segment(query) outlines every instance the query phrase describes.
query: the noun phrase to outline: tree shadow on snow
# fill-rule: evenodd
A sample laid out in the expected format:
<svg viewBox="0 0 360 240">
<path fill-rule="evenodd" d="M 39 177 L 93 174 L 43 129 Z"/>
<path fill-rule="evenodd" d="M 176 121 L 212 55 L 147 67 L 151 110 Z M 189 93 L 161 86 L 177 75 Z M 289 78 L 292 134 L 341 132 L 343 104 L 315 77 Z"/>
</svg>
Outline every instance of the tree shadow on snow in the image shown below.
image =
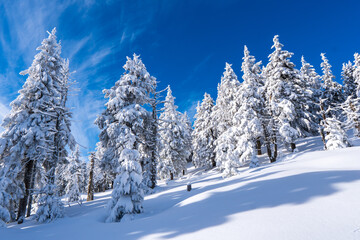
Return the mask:
<svg viewBox="0 0 360 240">
<path fill-rule="evenodd" d="M 306 173 L 267 180 L 262 180 L 241 185 L 241 183 L 245 179 L 239 178 L 213 185 L 206 186 L 189 192 L 184 191 L 171 193 L 166 196 L 161 197 L 166 203 L 162 206 L 163 210 L 148 218 L 139 218 L 139 225 L 134 222 L 126 226 L 124 234 L 127 239 L 137 239 L 154 233 L 162 234 L 162 237 L 170 239 L 181 235 L 199 231 L 203 229 L 223 224 L 227 221 L 227 217 L 233 214 L 249 211 L 261 208 L 270 208 L 288 204 L 292 204 L 296 205 L 304 203 L 315 197 L 324 197 L 335 193 L 339 190 L 334 185 L 338 183 L 344 183 L 359 180 L 360 171 L 324 171 L 318 172 Z M 223 186 L 229 186 L 230 190 L 223 190 L 215 192 L 210 192 L 203 198 L 199 198 L 187 204 L 178 204 L 182 198 L 183 200 L 209 190 L 215 190 Z M 156 205 L 156 199 L 149 199 L 146 208 L 150 209 Z M 239 186 L 232 186 L 232 184 L 239 184 Z M 139 226 L 145 227 L 139 230 Z"/>
</svg>

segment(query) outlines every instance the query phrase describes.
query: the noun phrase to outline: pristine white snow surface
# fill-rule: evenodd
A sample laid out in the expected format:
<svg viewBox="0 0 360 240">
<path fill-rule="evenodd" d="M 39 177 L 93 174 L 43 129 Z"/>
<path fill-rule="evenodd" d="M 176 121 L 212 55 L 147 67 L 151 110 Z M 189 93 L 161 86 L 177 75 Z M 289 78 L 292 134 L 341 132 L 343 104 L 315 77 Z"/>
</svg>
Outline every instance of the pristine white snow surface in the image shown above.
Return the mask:
<svg viewBox="0 0 360 240">
<path fill-rule="evenodd" d="M 273 164 L 264 163 L 257 169 L 244 168 L 238 176 L 224 179 L 215 170 L 204 172 L 190 168 L 188 176 L 166 184 L 161 182 L 155 193 L 145 197 L 144 206 L 145 212 L 132 218 L 128 217 L 117 223 L 104 223 L 106 208 L 111 192 L 95 194 L 95 201 L 86 202 L 81 206 L 76 205 L 66 208 L 66 217 L 47 224 L 38 224 L 28 218 L 23 225 L 9 224 L 8 229 L 0 229 L 0 240 L 47 239 L 58 240 L 84 239 L 88 240 L 123 239 L 182 239 L 197 240 L 206 239 L 296 240 L 311 240 L 324 239 L 341 240 L 360 239 L 360 147 L 356 147 L 322 152 L 318 138 L 304 140 L 298 144 L 300 152 L 293 154 L 283 155 L 282 160 Z M 185 191 L 187 182 L 192 182 L 192 192 Z"/>
</svg>

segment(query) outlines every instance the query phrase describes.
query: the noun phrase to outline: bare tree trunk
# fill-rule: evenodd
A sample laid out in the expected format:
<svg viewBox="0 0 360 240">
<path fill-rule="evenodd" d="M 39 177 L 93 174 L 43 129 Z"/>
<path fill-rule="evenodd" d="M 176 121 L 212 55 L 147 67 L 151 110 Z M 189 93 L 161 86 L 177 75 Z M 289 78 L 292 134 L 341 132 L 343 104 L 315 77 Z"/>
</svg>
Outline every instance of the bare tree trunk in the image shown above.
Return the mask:
<svg viewBox="0 0 360 240">
<path fill-rule="evenodd" d="M 152 137 L 150 145 L 152 149 L 151 148 L 151 152 L 150 167 L 150 182 L 151 180 L 150 188 L 153 189 L 155 188 L 156 184 L 156 171 L 157 145 L 157 136 L 158 132 L 157 119 L 156 100 L 156 94 L 154 97 L 154 102 L 152 106 Z"/>
<path fill-rule="evenodd" d="M 170 180 L 173 180 L 174 178 L 174 176 L 172 172 L 170 174 Z"/>
<path fill-rule="evenodd" d="M 320 112 L 323 119 L 323 123 L 326 123 L 326 117 L 324 108 L 322 100 L 320 100 Z M 323 128 L 324 127 L 320 126 L 320 130 L 319 131 L 324 145 L 324 149 L 327 149 L 326 144 L 325 133 Z M 320 124 L 321 125 L 321 121 Z"/>
<path fill-rule="evenodd" d="M 29 195 L 29 197 L 27 207 L 26 217 L 29 217 L 31 214 L 32 205 L 33 197 L 33 192 L 30 192 Z M 32 191 L 33 191 L 35 183 L 35 179 L 36 173 L 35 174 L 36 166 L 36 162 L 34 162 L 33 167 L 30 186 L 30 191 Z"/>
<path fill-rule="evenodd" d="M 260 139 L 257 139 L 256 141 L 256 145 L 257 155 L 261 155 L 262 154 L 261 149 L 261 143 Z"/>
<path fill-rule="evenodd" d="M 90 154 L 90 168 L 89 179 L 88 188 L 87 197 L 87 201 L 92 201 L 94 198 L 94 188 L 93 179 L 95 159 L 95 153 L 93 152 L 91 153 Z"/>
<path fill-rule="evenodd" d="M 25 189 L 23 198 L 20 199 L 19 204 L 17 219 L 18 223 L 19 224 L 23 223 L 23 221 L 25 217 L 26 209 L 28 201 L 29 196 L 29 192 L 31 185 L 31 181 L 33 168 L 34 162 L 33 160 L 28 160 L 26 164 L 25 163 L 24 181 Z"/>
<path fill-rule="evenodd" d="M 216 155 L 215 151 L 212 152 L 214 152 L 212 156 L 211 157 L 211 163 L 212 167 L 216 167 L 216 163 L 215 158 L 216 160 Z M 214 133 L 213 129 L 209 130 L 211 131 L 211 136 L 212 134 L 213 139 L 216 139 L 215 133 Z"/>
<path fill-rule="evenodd" d="M 275 133 L 275 131 L 273 131 L 274 136 L 271 137 L 268 131 L 267 130 L 265 125 L 263 123 L 263 128 L 265 141 L 265 145 L 267 150 L 267 154 L 271 163 L 275 162 L 277 158 L 278 153 L 277 144 L 277 139 Z M 274 152 L 272 152 L 271 145 L 271 141 L 274 146 Z"/>
</svg>

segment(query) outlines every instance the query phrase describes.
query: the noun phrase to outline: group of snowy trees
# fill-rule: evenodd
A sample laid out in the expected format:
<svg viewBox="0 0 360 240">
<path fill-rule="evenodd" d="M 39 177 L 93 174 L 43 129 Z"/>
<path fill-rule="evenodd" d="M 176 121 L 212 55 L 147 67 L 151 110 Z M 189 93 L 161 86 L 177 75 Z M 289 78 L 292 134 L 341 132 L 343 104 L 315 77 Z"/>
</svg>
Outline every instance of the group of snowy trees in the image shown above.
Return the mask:
<svg viewBox="0 0 360 240">
<path fill-rule="evenodd" d="M 30 215 L 33 200 L 36 195 L 37 208 L 35 219 L 41 222 L 50 221 L 63 215 L 63 206 L 59 198 L 57 191 L 55 174 L 57 166 L 66 160 L 68 155 L 68 149 L 74 149 L 75 141 L 70 130 L 70 120 L 71 114 L 66 107 L 67 96 L 69 89 L 69 63 L 60 57 L 61 47 L 56 38 L 54 29 L 38 48 L 40 52 L 36 55 L 31 67 L 20 74 L 29 75 L 23 87 L 19 92 L 19 96 L 11 103 L 11 111 L 4 119 L 2 125 L 4 129 L 0 136 L 0 164 L 1 168 L 0 175 L 0 224 L 16 219 L 21 223 L 26 214 Z"/>
<path fill-rule="evenodd" d="M 113 188 L 112 196 L 108 206 L 109 212 L 106 222 L 118 222 L 127 214 L 142 213 L 144 193 L 151 193 L 158 179 L 171 180 L 186 174 L 188 162 L 192 161 L 195 167 L 207 169 L 217 167 L 225 177 L 233 175 L 243 166 L 257 167 L 259 163 L 257 156 L 265 150 L 271 163 L 276 161 L 281 147 L 296 152 L 296 139 L 321 134 L 326 150 L 350 146 L 345 132 L 353 128 L 356 136 L 360 136 L 360 55 L 355 53 L 355 61 L 343 65 L 343 85 L 336 83 L 326 56 L 321 54 L 323 75 L 318 75 L 313 67 L 302 58 L 302 66 L 299 71 L 291 61 L 292 53 L 285 50 L 276 35 L 273 40 L 273 51 L 266 66 L 256 60 L 245 46 L 241 70 L 243 74 L 241 83 L 230 64 L 226 63 L 225 71 L 218 86 L 218 95 L 215 102 L 206 92 L 202 102 L 198 103 L 193 130 L 188 115 L 178 111 L 170 86 L 156 93 L 157 80 L 149 74 L 138 54 L 128 59 L 123 67 L 125 71 L 112 88 L 103 90 L 107 102 L 104 110 L 95 121 L 100 130 L 96 151 L 90 154 L 88 164 L 81 160 L 79 147 L 71 133 L 71 113 L 66 106 L 69 89 L 69 61 L 60 57 L 61 47 L 56 38 L 54 29 L 42 43 L 31 67 L 20 74 L 29 75 L 18 96 L 11 104 L 11 110 L 2 123 L 4 130 L 0 136 L 0 225 L 17 220 L 20 224 L 26 216 L 30 216 L 33 209 L 35 219 L 41 222 L 50 221 L 63 216 L 62 196 L 67 203 L 82 202 L 81 194 L 87 192 L 89 201 L 93 200 L 94 193 Z M 166 99 L 161 99 L 161 93 L 167 89 Z"/>
<path fill-rule="evenodd" d="M 142 213 L 142 204 L 144 193 L 155 187 L 157 176 L 163 179 L 172 178 L 186 173 L 186 164 L 191 154 L 191 124 L 186 115 L 177 111 L 170 87 L 168 87 L 166 99 L 162 102 L 164 106 L 159 117 L 157 116 L 158 94 L 156 90 L 157 80 L 150 75 L 139 57 L 134 54 L 133 58 L 128 58 L 124 66 L 125 72 L 112 88 L 104 91 L 105 97 L 109 99 L 104 112 L 96 119 L 95 123 L 100 129 L 99 141 L 96 156 L 100 161 L 103 172 L 112 178 L 113 184 L 112 198 L 109 204 L 109 215 L 106 222 L 120 221 L 125 214 Z"/>
<path fill-rule="evenodd" d="M 262 68 L 261 62 L 257 62 L 245 45 L 242 67 L 243 81 L 240 83 L 230 64 L 226 63 L 225 71 L 218 87 L 218 94 L 215 105 L 209 94 L 205 93 L 202 103 L 198 105 L 194 123 L 193 140 L 193 162 L 196 167 L 218 167 L 225 177 L 236 174 L 238 168 L 248 164 L 251 168 L 259 165 L 256 155 L 260 155 L 263 147 L 266 151 L 270 162 L 275 162 L 279 156 L 280 146 L 283 146 L 290 151 L 296 151 L 296 139 L 320 134 L 324 140 L 324 149 L 331 149 L 351 146 L 346 135 L 347 130 L 353 129 L 358 137 L 360 130 L 360 59 L 359 54 L 355 54 L 355 61 L 343 65 L 343 86 L 336 82 L 325 54 L 321 54 L 322 60 L 321 67 L 323 72 L 321 76 L 317 74 L 314 68 L 301 57 L 302 66 L 299 71 L 291 61 L 293 53 L 283 50 L 283 46 L 276 35 L 273 40 L 272 52 L 269 56 L 269 63 Z"/>
<path fill-rule="evenodd" d="M 55 28 L 42 43 L 31 67 L 22 73 L 28 77 L 16 100 L 11 103 L 11 112 L 5 118 L 1 126 L 5 129 L 0 135 L 0 225 L 16 220 L 21 224 L 25 216 L 30 216 L 32 211 L 36 211 L 34 218 L 40 222 L 47 222 L 63 216 L 63 202 L 59 199 L 63 196 L 67 203 L 75 202 L 82 204 L 81 194 L 87 191 L 89 200 L 93 200 L 93 193 L 113 188 L 112 197 L 109 203 L 109 215 L 106 222 L 120 221 L 124 214 L 142 213 L 142 203 L 145 192 L 150 192 L 156 185 L 156 178 L 169 179 L 186 174 L 186 163 L 190 160 L 192 152 L 191 133 L 192 127 L 187 115 L 177 112 L 170 86 L 166 99 L 162 101 L 158 100 L 160 92 L 155 92 L 157 83 L 155 78 L 150 76 L 140 58 L 134 54 L 133 58 L 128 58 L 124 66 L 125 72 L 112 88 L 104 91 L 105 97 L 109 99 L 105 106 L 105 110 L 94 122 L 100 129 L 99 141 L 96 151 L 90 154 L 90 160 L 87 164 L 81 160 L 79 147 L 71 133 L 71 114 L 66 105 L 70 85 L 69 80 L 69 61 L 60 57 L 61 47 L 55 36 Z M 159 104 L 165 105 L 161 110 L 157 109 Z"/>
</svg>

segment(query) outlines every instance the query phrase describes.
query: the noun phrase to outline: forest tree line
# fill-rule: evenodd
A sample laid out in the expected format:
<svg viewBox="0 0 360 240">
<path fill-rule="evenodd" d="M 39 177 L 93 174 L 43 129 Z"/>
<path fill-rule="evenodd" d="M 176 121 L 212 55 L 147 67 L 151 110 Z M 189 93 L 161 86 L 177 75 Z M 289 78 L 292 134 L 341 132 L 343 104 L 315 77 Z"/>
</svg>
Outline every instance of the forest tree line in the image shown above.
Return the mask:
<svg viewBox="0 0 360 240">
<path fill-rule="evenodd" d="M 20 74 L 28 76 L 18 96 L 11 104 L 11 111 L 4 119 L 2 125 L 4 129 L 0 136 L 0 224 L 4 226 L 9 222 L 16 221 L 21 224 L 25 217 L 32 215 L 38 222 L 47 222 L 63 216 L 64 203 L 82 202 L 81 193 L 88 193 L 88 201 L 93 200 L 93 193 L 113 189 L 108 206 L 109 211 L 106 222 L 117 222 L 126 214 L 142 213 L 144 194 L 153 192 L 158 179 L 172 180 L 186 174 L 188 162 L 192 162 L 197 168 L 209 169 L 216 168 L 226 177 L 237 174 L 240 167 L 259 167 L 258 155 L 265 153 L 271 163 L 278 159 L 280 148 L 292 152 L 297 151 L 296 139 L 320 135 L 326 150 L 351 146 L 347 134 L 351 129 L 358 138 L 360 134 L 360 55 L 356 53 L 354 61 L 343 64 L 342 73 L 343 85 L 337 83 L 325 54 L 321 54 L 322 75 L 317 74 L 314 67 L 301 58 L 302 67 L 298 70 L 290 59 L 294 54 L 285 50 L 276 35 L 273 40 L 272 52 L 266 65 L 256 61 L 245 45 L 241 70 L 243 74 L 241 83 L 231 66 L 227 63 L 219 84 L 215 102 L 207 92 L 198 104 L 193 126 L 187 114 L 178 111 L 170 86 L 160 91 L 156 90 L 158 81 L 149 74 L 139 56 L 128 57 L 124 67 L 124 73 L 112 88 L 103 90 L 106 99 L 105 110 L 94 120 L 100 131 L 96 151 L 89 154 L 89 162 L 82 161 L 79 146 L 71 132 L 71 113 L 67 105 L 67 101 L 70 85 L 69 61 L 61 57 L 61 46 L 56 37 L 55 28 L 38 48 L 39 52 L 29 68 Z M 161 95 L 166 91 L 165 100 Z"/>
</svg>

